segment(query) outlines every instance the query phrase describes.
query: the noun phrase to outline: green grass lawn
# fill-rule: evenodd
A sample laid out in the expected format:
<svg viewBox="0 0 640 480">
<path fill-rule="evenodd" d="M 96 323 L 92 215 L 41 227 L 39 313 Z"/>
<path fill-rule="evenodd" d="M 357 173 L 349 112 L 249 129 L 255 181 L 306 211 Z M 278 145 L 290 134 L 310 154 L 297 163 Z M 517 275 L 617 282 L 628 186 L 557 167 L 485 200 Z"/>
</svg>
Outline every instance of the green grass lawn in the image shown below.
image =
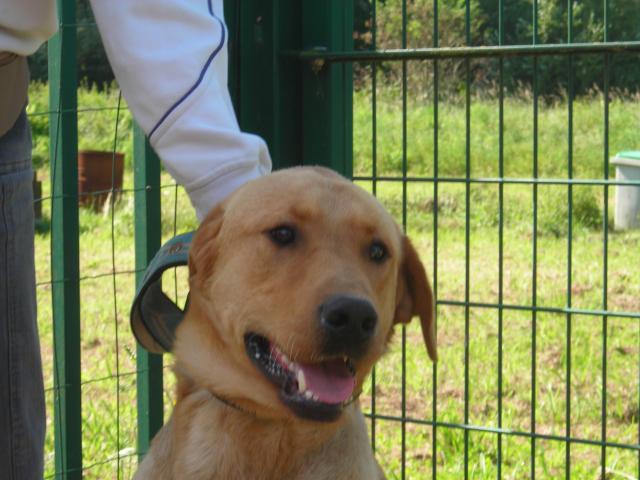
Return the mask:
<svg viewBox="0 0 640 480">
<path fill-rule="evenodd" d="M 499 187 L 494 184 L 471 184 L 470 209 L 467 213 L 465 183 L 439 183 L 437 203 L 432 182 L 407 186 L 407 228 L 431 275 L 437 265 L 438 329 L 439 360 L 434 384 L 433 367 L 422 344 L 417 322 L 406 329 L 406 414 L 408 418 L 432 421 L 435 400 L 436 422 L 464 425 L 466 396 L 469 425 L 493 428 L 498 426 L 499 337 L 502 341 L 502 429 L 516 432 L 531 432 L 533 316 L 528 310 L 503 309 L 501 338 L 498 308 L 466 308 L 450 304 L 465 301 L 466 218 L 469 214 L 468 296 L 472 303 L 498 304 L 500 289 L 499 225 Z M 81 210 L 80 229 L 83 452 L 86 479 L 116 478 L 119 467 L 122 478 L 131 478 L 136 466 L 135 342 L 127 324 L 134 288 L 133 195 L 128 191 L 117 200 L 114 212 Z M 542 185 L 538 188 L 537 233 L 533 232 L 533 187 L 529 185 L 504 185 L 502 291 L 504 305 L 532 306 L 533 299 L 533 244 L 537 242 L 536 304 L 541 307 L 564 308 L 570 294 L 572 308 L 590 310 L 607 309 L 614 312 L 640 312 L 640 231 L 621 233 L 608 230 L 608 268 L 604 287 L 603 212 L 606 207 L 612 220 L 614 187 L 605 206 L 605 187 L 573 187 L 571 283 L 568 287 L 567 187 Z M 536 315 L 535 410 L 537 433 L 563 437 L 566 429 L 567 364 L 570 360 L 571 437 L 600 441 L 603 422 L 603 318 L 595 315 L 573 315 L 570 320 L 571 342 L 567 344 L 567 314 L 540 312 Z M 638 444 L 640 333 L 639 319 L 610 317 L 606 325 L 606 433 L 610 443 Z M 462 479 L 464 471 L 465 431 L 440 425 L 436 434 L 437 454 L 432 457 L 432 425 L 406 424 L 406 478 L 430 478 L 434 461 L 440 478 Z M 53 474 L 52 337 L 49 235 L 45 220 L 36 239 L 39 320 L 48 404 L 47 475 Z M 602 100 L 595 97 L 576 101 L 574 115 L 574 173 L 577 178 L 603 178 Z M 531 101 L 523 96 L 505 101 L 505 177 L 532 177 Z M 472 105 L 471 173 L 475 177 L 498 177 L 497 101 L 477 98 Z M 566 103 L 540 106 L 539 175 L 548 178 L 567 178 Z M 433 176 L 433 113 L 429 99 L 411 98 L 408 114 L 407 156 L 410 176 Z M 378 175 L 398 175 L 402 159 L 401 103 L 387 91 L 378 98 Z M 464 176 L 464 106 L 452 98 L 440 104 L 439 176 Z M 400 417 L 402 393 L 402 334 L 398 330 L 389 353 L 376 368 L 376 414 Z M 640 147 L 638 100 L 617 98 L 611 103 L 610 152 Z M 372 153 L 370 95 L 365 91 L 354 95 L 354 169 L 359 176 L 370 174 Z M 495 478 L 497 470 L 497 434 L 472 430 L 467 439 L 470 478 Z M 162 190 L 163 240 L 196 226 L 195 217 L 184 192 L 169 185 Z M 377 419 L 375 423 L 377 456 L 390 478 L 401 478 L 401 422 Z M 502 435 L 502 473 L 504 478 L 529 478 L 532 441 L 524 436 Z M 538 439 L 535 444 L 536 478 L 557 478 L 565 476 L 565 442 Z M 571 444 L 571 478 L 599 478 L 600 446 Z M 608 478 L 637 478 L 639 454 L 630 450 L 607 448 Z M 402 185 L 380 182 L 376 194 L 400 222 L 403 204 Z M 115 110 L 80 112 L 80 125 L 98 124 L 113 145 Z M 96 103 L 107 108 L 117 105 L 117 94 L 81 91 L 79 109 Z M 117 148 L 130 152 L 129 115 L 122 115 Z M 186 273 L 180 270 L 174 282 L 171 274 L 166 288 L 185 299 Z M 165 378 L 166 418 L 171 411 L 173 378 L 168 368 Z M 42 142 L 43 126 L 36 132 L 36 148 L 46 166 L 46 142 Z M 45 89 L 40 86 L 31 110 L 46 109 Z M 361 398 L 364 409 L 370 411 L 372 390 L 369 385 Z M 468 366 L 465 370 L 465 327 L 468 319 Z M 438 212 L 437 251 L 434 235 L 434 211 Z M 126 168 L 125 189 L 132 185 L 131 168 Z M 169 177 L 163 174 L 163 184 L 171 185 Z"/>
</svg>

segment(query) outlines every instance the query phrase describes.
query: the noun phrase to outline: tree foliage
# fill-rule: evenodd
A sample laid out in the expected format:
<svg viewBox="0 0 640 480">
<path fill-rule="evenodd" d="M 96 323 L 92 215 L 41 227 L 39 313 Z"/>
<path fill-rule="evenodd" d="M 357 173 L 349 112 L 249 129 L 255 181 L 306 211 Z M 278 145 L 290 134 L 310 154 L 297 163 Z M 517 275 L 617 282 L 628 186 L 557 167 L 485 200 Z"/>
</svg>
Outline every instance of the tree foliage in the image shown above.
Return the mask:
<svg viewBox="0 0 640 480">
<path fill-rule="evenodd" d="M 76 4 L 77 30 L 77 45 L 78 79 L 80 83 L 92 87 L 96 87 L 101 90 L 113 82 L 114 76 L 108 62 L 88 0 L 77 0 Z M 48 80 L 47 61 L 47 45 L 45 44 L 33 55 L 29 59 L 32 80 L 44 82 Z"/>
<path fill-rule="evenodd" d="M 469 44 L 475 46 L 502 45 L 531 45 L 534 41 L 534 7 L 533 0 L 503 0 L 502 33 L 500 27 L 499 0 L 470 0 L 467 11 L 467 0 L 435 0 L 437 4 L 438 23 L 437 27 L 438 46 L 455 47 Z M 640 41 L 640 0 L 610 0 L 607 15 L 608 28 L 605 35 L 603 0 L 574 0 L 572 6 L 572 42 L 579 43 L 611 41 Z M 372 2 L 376 1 L 376 49 L 401 48 L 403 33 L 402 1 L 398 0 L 360 0 L 355 16 L 371 15 Z M 569 3 L 565 0 L 537 0 L 537 29 L 534 42 L 539 44 L 560 44 L 569 42 Z M 407 0 L 406 13 L 406 47 L 411 48 L 434 47 L 434 0 Z M 568 89 L 570 65 L 568 55 L 553 55 L 539 58 L 537 68 L 537 90 L 544 95 L 564 94 Z M 602 89 L 604 82 L 604 55 L 574 55 L 572 61 L 574 94 L 582 94 L 594 89 Z M 640 63 L 636 54 L 610 55 L 610 86 L 622 91 L 637 92 L 640 86 Z M 507 90 L 533 86 L 534 64 L 532 56 L 509 59 L 505 61 L 504 80 Z M 498 59 L 481 59 L 471 61 L 472 78 L 475 88 L 484 89 L 495 87 L 499 80 Z M 463 88 L 465 81 L 461 60 L 440 62 L 442 77 L 446 79 L 446 88 L 457 90 Z M 391 81 L 398 75 L 399 69 L 389 65 L 381 69 Z M 409 75 L 421 72 L 420 67 L 409 65 Z M 371 43 L 360 42 L 360 48 L 372 48 Z M 364 22 L 359 19 L 356 25 L 371 25 Z M 358 38 L 370 38 L 361 31 Z M 469 26 L 467 36 L 467 13 Z"/>
</svg>

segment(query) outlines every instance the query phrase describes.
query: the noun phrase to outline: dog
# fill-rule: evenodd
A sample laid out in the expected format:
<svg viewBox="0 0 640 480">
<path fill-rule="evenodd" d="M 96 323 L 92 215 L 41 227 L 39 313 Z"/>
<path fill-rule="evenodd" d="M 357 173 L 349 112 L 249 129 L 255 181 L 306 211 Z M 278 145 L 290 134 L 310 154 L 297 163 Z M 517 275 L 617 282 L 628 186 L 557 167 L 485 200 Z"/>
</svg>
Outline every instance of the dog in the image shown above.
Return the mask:
<svg viewBox="0 0 640 480">
<path fill-rule="evenodd" d="M 385 353 L 395 325 L 409 322 L 416 314 L 420 318 L 423 337 L 431 360 L 437 361 L 431 289 L 423 266 L 411 242 L 374 197 L 335 172 L 321 167 L 297 167 L 277 172 L 245 184 L 209 214 L 196 232 L 189 254 L 190 303 L 176 334 L 174 370 L 177 378 L 177 398 L 172 417 L 157 434 L 136 475 L 137 480 L 193 479 L 302 480 L 369 480 L 386 478 L 371 450 L 358 395 L 375 362 Z"/>
</svg>

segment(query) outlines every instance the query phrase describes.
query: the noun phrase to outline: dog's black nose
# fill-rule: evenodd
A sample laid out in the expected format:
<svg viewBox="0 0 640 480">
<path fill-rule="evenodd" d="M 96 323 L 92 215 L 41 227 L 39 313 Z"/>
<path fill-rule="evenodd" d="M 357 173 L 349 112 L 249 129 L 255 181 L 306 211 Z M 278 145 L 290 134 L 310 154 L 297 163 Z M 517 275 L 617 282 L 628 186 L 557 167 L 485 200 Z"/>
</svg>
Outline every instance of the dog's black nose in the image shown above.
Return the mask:
<svg viewBox="0 0 640 480">
<path fill-rule="evenodd" d="M 330 354 L 343 354 L 356 358 L 364 354 L 368 341 L 375 332 L 377 321 L 377 313 L 371 302 L 362 298 L 346 295 L 335 295 L 327 299 L 319 308 L 319 322 L 325 338 L 325 353 Z"/>
</svg>

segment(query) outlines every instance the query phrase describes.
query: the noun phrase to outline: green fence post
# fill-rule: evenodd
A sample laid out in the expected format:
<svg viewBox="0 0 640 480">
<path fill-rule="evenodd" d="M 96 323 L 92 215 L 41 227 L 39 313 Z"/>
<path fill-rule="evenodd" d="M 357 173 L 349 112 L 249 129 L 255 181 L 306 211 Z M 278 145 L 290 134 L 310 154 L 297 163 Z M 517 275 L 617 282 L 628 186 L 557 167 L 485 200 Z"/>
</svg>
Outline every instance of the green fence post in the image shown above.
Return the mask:
<svg viewBox="0 0 640 480">
<path fill-rule="evenodd" d="M 134 164 L 135 220 L 136 284 L 139 285 L 144 275 L 144 271 L 160 246 L 161 238 L 160 191 L 160 163 L 140 128 L 136 125 L 134 129 Z M 137 450 L 140 461 L 149 449 L 151 440 L 163 424 L 163 397 L 162 356 L 150 353 L 138 345 L 136 358 L 137 368 L 137 402 L 138 422 Z"/>
<path fill-rule="evenodd" d="M 303 124 L 303 146 L 302 157 L 305 164 L 316 164 L 328 166 L 348 177 L 352 177 L 353 168 L 352 137 L 353 128 L 352 123 L 353 83 L 351 63 L 332 64 L 321 61 L 314 61 L 303 66 L 302 78 Z M 329 0 L 322 2 L 304 0 L 302 4 L 302 42 L 304 49 L 318 49 L 332 52 L 353 51 L 353 1 Z"/>
<path fill-rule="evenodd" d="M 333 65 L 316 62 L 300 64 L 299 60 L 282 54 L 303 48 L 319 47 L 330 51 L 347 51 L 353 49 L 353 3 L 334 0 L 326 2 L 297 1 L 262 2 L 258 0 L 248 0 L 242 3 L 225 2 L 225 14 L 229 28 L 230 88 L 241 129 L 259 135 L 267 141 L 275 169 L 303 164 L 325 165 L 348 176 L 352 176 L 352 67 L 350 63 Z"/>
<path fill-rule="evenodd" d="M 240 126 L 243 131 L 258 134 L 267 142 L 275 169 L 301 164 L 300 90 L 299 61 L 280 57 L 283 51 L 300 48 L 300 4 L 294 0 L 267 2 L 256 0 L 247 0 L 243 2 L 225 2 L 225 16 L 229 31 L 229 87 Z"/>
<path fill-rule="evenodd" d="M 52 201 L 51 228 L 51 256 L 55 362 L 54 369 L 55 464 L 56 478 L 77 479 L 82 478 L 81 387 L 79 264 L 79 242 L 77 180 L 77 127 L 76 20 L 74 0 L 58 0 L 57 5 L 60 22 L 59 32 L 49 41 L 50 137 Z"/>
</svg>

